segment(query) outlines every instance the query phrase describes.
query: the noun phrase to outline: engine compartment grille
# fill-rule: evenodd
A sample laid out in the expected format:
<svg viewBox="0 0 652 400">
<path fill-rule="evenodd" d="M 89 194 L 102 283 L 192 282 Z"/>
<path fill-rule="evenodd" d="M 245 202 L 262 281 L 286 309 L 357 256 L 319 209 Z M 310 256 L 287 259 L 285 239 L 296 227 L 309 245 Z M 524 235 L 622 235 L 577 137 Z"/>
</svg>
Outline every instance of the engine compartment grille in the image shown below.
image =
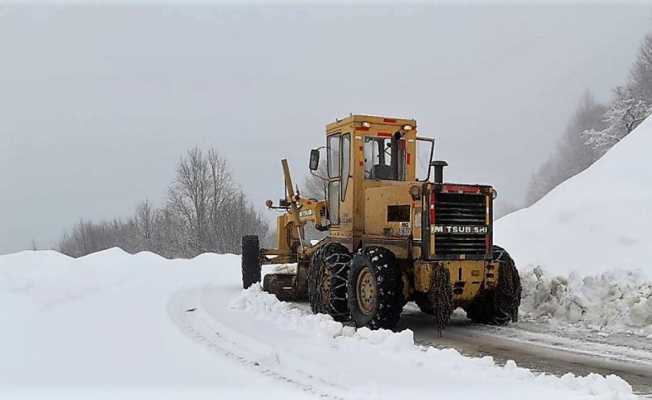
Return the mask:
<svg viewBox="0 0 652 400">
<path fill-rule="evenodd" d="M 435 226 L 446 229 L 442 231 L 435 231 L 435 256 L 453 256 L 457 257 L 461 255 L 478 256 L 483 256 L 487 253 L 486 244 L 486 238 L 489 233 L 488 229 L 482 234 L 475 232 L 467 232 L 468 228 L 486 227 L 486 196 L 477 194 L 439 193 L 435 193 Z"/>
</svg>

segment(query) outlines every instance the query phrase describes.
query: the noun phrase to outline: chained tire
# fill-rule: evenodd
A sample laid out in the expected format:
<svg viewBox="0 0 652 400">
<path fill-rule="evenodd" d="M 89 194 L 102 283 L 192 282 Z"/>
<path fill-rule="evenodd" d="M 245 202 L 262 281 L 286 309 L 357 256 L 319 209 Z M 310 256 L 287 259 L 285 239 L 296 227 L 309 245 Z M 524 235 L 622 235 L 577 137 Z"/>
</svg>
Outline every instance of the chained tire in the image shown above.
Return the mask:
<svg viewBox="0 0 652 400">
<path fill-rule="evenodd" d="M 351 256 L 347 248 L 338 243 L 330 243 L 323 246 L 313 255 L 307 277 L 308 283 L 308 296 L 312 312 L 317 313 L 329 314 L 337 321 L 345 321 L 349 319 L 349 312 L 346 298 L 347 282 L 350 266 Z"/>
<path fill-rule="evenodd" d="M 403 293 L 401 271 L 394 255 L 391 251 L 381 247 L 366 247 L 355 254 L 351 262 L 351 268 L 349 274 L 349 283 L 347 292 L 348 304 L 351 317 L 357 328 L 365 326 L 371 329 L 391 329 L 395 328 L 399 320 L 405 301 Z"/>
<path fill-rule="evenodd" d="M 498 271 L 499 275 L 497 287 L 494 290 L 483 293 L 470 304 L 466 309 L 468 317 L 474 322 L 493 325 L 506 325 L 511 321 L 518 322 L 518 309 L 520 305 L 522 287 L 519 274 L 513 260 L 506 250 L 498 246 L 493 246 L 493 260 L 498 261 L 499 267 Z"/>
<path fill-rule="evenodd" d="M 433 270 L 432 277 L 431 287 L 427 295 L 432 311 L 436 330 L 440 333 L 448 324 L 452 313 L 454 309 L 453 304 L 453 295 L 450 277 L 450 273 L 448 269 L 442 265 L 436 265 Z"/>
<path fill-rule="evenodd" d="M 261 274 L 260 251 L 259 240 L 258 236 L 252 235 L 242 237 L 242 251 L 241 264 L 243 288 L 246 289 L 252 285 L 261 281 Z"/>
</svg>

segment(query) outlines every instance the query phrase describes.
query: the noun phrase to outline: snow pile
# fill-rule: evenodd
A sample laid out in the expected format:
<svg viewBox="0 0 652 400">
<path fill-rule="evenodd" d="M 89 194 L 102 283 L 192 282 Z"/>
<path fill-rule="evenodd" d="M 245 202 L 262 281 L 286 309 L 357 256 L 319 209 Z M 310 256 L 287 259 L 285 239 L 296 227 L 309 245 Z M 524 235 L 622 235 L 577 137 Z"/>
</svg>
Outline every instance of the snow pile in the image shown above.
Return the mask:
<svg viewBox="0 0 652 400">
<path fill-rule="evenodd" d="M 328 314 L 312 314 L 300 309 L 288 302 L 281 302 L 273 295 L 262 291 L 259 286 L 252 286 L 233 299 L 228 306 L 232 309 L 245 311 L 252 314 L 256 319 L 270 321 L 280 327 L 321 338 L 345 338 L 352 337 L 357 340 L 376 345 L 383 345 L 394 350 L 404 350 L 411 349 L 414 344 L 413 333 L 409 329 L 396 333 L 386 330 L 371 330 L 367 328 L 356 329 L 333 320 Z"/>
<path fill-rule="evenodd" d="M 646 336 L 652 335 L 652 282 L 643 279 L 640 274 L 607 272 L 600 275 L 582 277 L 572 273 L 569 277 L 549 276 L 540 266 L 522 273 L 521 278 L 524 290 L 520 311 L 524 317 L 539 320 L 550 320 L 554 322 L 568 322 L 578 324 L 593 330 L 612 331 L 623 331 Z"/>
<path fill-rule="evenodd" d="M 505 247 L 513 257 L 523 276 L 524 296 L 521 312 L 533 318 L 546 318 L 552 321 L 566 322 L 590 328 L 611 331 L 620 330 L 647 335 L 652 334 L 652 301 L 651 297 L 652 273 L 652 246 L 650 242 L 650 228 L 652 224 L 652 167 L 649 160 L 649 151 L 652 147 L 652 117 L 614 147 L 591 167 L 560 185 L 532 206 L 504 217 L 495 223 L 495 242 Z"/>
<path fill-rule="evenodd" d="M 561 184 L 547 195 L 529 208 L 518 211 L 502 218 L 495 224 L 495 242 L 507 248 L 520 268 L 541 266 L 551 273 L 567 275 L 574 271 L 584 275 L 593 275 L 617 269 L 641 271 L 652 280 L 652 247 L 650 243 L 650 228 L 652 224 L 652 169 L 649 153 L 652 148 L 652 118 L 648 118 L 639 127 L 610 150 L 607 154 L 588 169 Z"/>
<path fill-rule="evenodd" d="M 366 328 L 355 330 L 332 320 L 329 316 L 312 314 L 288 303 L 280 302 L 272 295 L 263 292 L 255 286 L 243 292 L 230 302 L 229 308 L 234 311 L 242 311 L 252 316 L 263 325 L 270 322 L 279 333 L 275 335 L 286 338 L 284 342 L 274 341 L 275 360 L 279 364 L 284 359 L 291 360 L 290 364 L 303 360 L 300 367 L 305 373 L 331 379 L 333 365 L 340 370 L 336 376 L 339 385 L 347 385 L 356 398 L 390 398 L 393 391 L 397 395 L 417 388 L 424 393 L 434 393 L 443 398 L 455 397 L 464 398 L 478 397 L 489 398 L 521 398 L 524 394 L 533 399 L 548 399 L 554 396 L 562 398 L 586 398 L 615 399 L 634 398 L 629 384 L 620 378 L 612 375 L 605 377 L 593 374 L 583 377 L 567 374 L 561 377 L 536 373 L 518 366 L 511 360 L 503 367 L 498 366 L 491 357 L 467 358 L 451 348 L 443 350 L 415 345 L 412 332 L 408 330 L 396 333 L 385 330 L 372 331 Z M 264 335 L 274 335 L 269 328 Z M 323 350 L 324 346 L 329 349 L 328 354 Z"/>
<path fill-rule="evenodd" d="M 119 249 L 111 249 L 76 259 L 51 251 L 26 251 L 0 257 L 0 399 L 93 399 L 252 398 L 309 398 L 303 392 L 247 369 L 229 359 L 215 357 L 185 337 L 170 320 L 166 305 L 173 294 L 186 287 L 195 287 L 211 282 L 223 282 L 235 292 L 234 282 L 240 280 L 239 271 L 233 268 L 223 269 L 220 265 L 239 265 L 240 257 L 206 254 L 191 260 L 167 260 L 151 253 L 128 254 Z"/>
</svg>

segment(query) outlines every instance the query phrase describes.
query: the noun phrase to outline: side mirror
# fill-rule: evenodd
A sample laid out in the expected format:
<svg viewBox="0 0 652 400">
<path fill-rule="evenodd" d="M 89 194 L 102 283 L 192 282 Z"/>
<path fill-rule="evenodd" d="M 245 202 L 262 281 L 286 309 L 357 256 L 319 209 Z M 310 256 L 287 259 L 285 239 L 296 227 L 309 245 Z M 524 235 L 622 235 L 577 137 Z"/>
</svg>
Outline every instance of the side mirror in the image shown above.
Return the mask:
<svg viewBox="0 0 652 400">
<path fill-rule="evenodd" d="M 312 171 L 316 171 L 317 170 L 319 165 L 320 153 L 318 149 L 312 149 L 310 153 L 309 169 Z"/>
</svg>

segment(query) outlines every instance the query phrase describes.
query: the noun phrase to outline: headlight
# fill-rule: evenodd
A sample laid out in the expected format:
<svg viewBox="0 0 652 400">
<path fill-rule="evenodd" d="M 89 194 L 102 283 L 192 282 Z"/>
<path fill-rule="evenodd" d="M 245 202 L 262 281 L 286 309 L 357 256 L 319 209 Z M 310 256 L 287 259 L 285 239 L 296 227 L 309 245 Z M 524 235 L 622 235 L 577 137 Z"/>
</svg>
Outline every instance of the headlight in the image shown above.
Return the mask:
<svg viewBox="0 0 652 400">
<path fill-rule="evenodd" d="M 402 129 L 406 131 L 409 131 L 413 129 L 413 127 L 411 125 L 407 124 L 403 126 Z"/>
</svg>

